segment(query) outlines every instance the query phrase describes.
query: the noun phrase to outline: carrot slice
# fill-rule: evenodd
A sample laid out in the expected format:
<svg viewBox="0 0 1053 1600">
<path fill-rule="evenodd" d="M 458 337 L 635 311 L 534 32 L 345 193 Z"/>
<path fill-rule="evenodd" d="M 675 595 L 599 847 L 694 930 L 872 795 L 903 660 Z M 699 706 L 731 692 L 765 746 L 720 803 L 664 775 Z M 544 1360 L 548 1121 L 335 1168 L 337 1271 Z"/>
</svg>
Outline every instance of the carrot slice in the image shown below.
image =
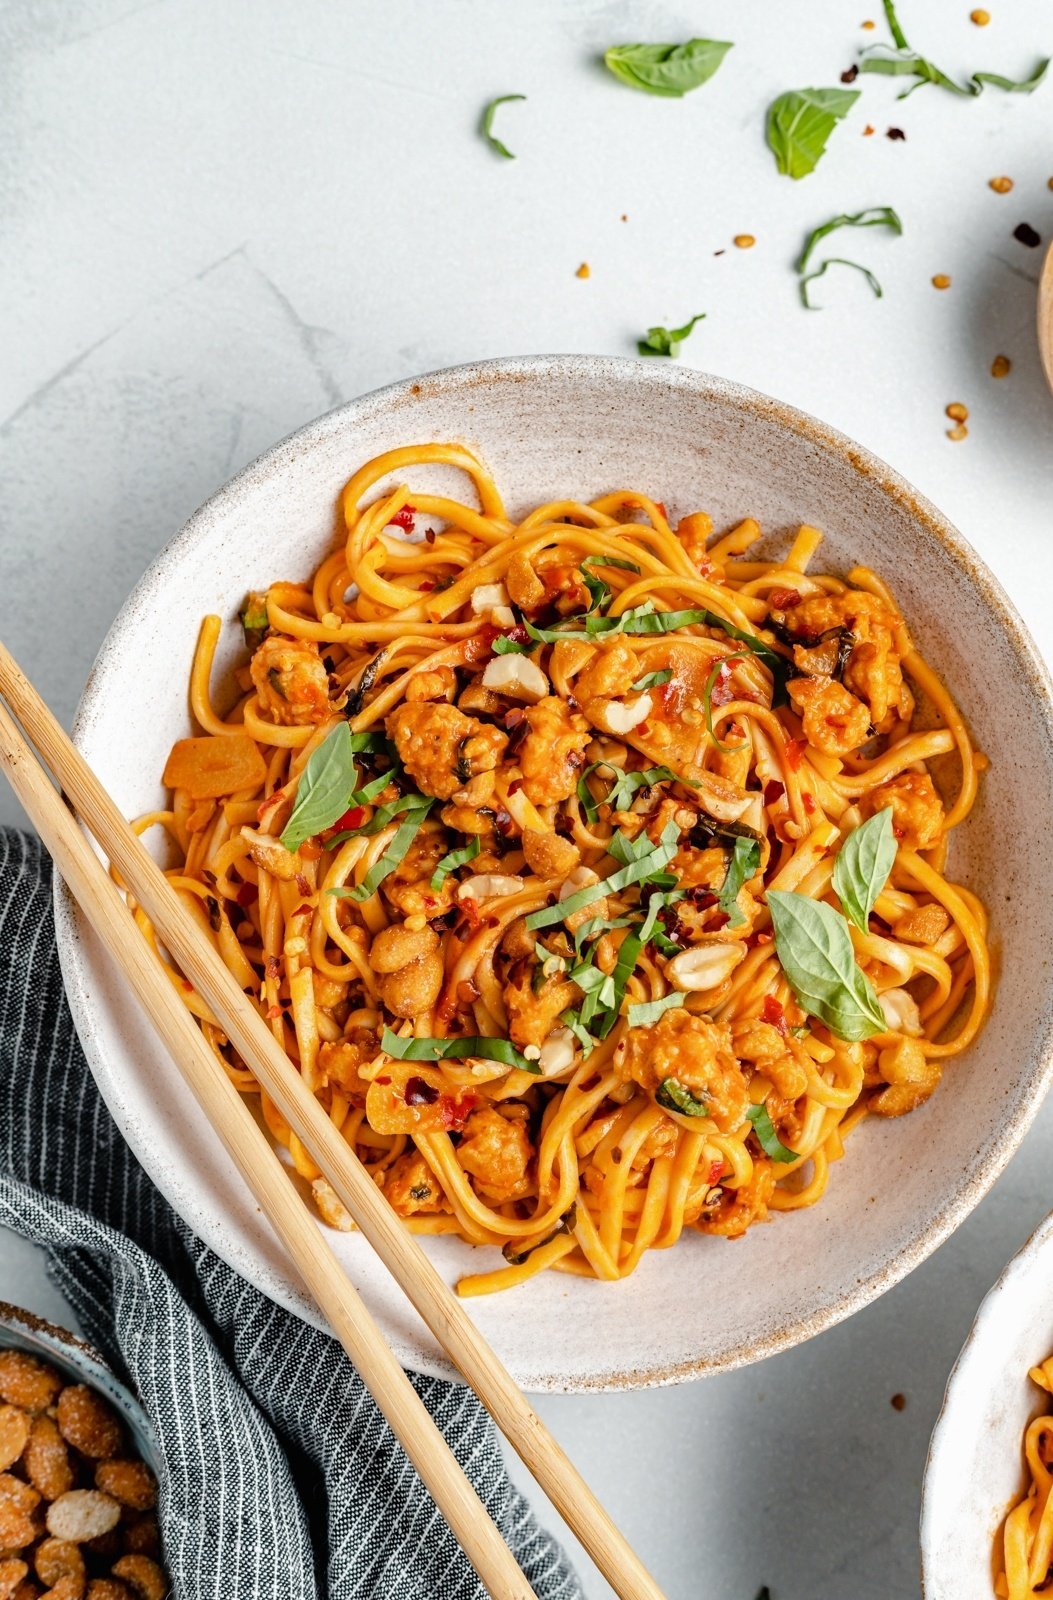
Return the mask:
<svg viewBox="0 0 1053 1600">
<path fill-rule="evenodd" d="M 163 781 L 168 788 L 185 790 L 193 800 L 213 799 L 243 791 L 254 791 L 263 785 L 266 775 L 265 763 L 255 742 L 247 735 L 232 734 L 182 739 L 173 746 L 164 769 Z"/>
</svg>

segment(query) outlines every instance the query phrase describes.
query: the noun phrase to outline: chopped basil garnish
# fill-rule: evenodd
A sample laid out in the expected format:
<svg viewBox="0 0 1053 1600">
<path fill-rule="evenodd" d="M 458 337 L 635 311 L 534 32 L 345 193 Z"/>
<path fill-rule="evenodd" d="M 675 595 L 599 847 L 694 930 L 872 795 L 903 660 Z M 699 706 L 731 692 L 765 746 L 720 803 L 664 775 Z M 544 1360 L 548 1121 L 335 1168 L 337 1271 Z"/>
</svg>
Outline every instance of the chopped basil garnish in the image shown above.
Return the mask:
<svg viewBox="0 0 1053 1600">
<path fill-rule="evenodd" d="M 883 289 L 875 274 L 863 265 L 845 258 L 827 258 L 816 271 L 799 278 L 799 289 L 801 300 L 806 309 L 821 309 L 812 303 L 808 289 L 810 283 L 823 276 L 831 265 L 844 265 L 862 273 L 876 298 L 883 298 Z"/>
<path fill-rule="evenodd" d="M 481 132 L 495 152 L 506 159 L 515 159 L 514 153 L 493 133 L 493 123 L 497 108 L 503 104 L 527 99 L 523 94 L 511 94 L 497 97 L 487 104 L 482 117 Z"/>
<path fill-rule="evenodd" d="M 615 872 L 595 885 L 589 885 L 552 906 L 543 907 L 529 914 L 525 920 L 526 929 L 532 930 L 562 922 L 569 916 L 611 893 L 617 892 L 629 886 L 660 878 L 662 871 L 674 857 L 678 848 L 679 831 L 674 822 L 669 822 L 663 830 L 659 845 L 649 847 L 647 852 L 630 860 Z M 618 834 L 614 838 L 624 840 L 626 836 Z"/>
<path fill-rule="evenodd" d="M 641 570 L 638 564 L 625 558 L 608 556 L 604 554 L 590 554 L 582 559 L 579 567 L 584 568 L 589 565 L 608 567 L 627 571 L 638 575 Z"/>
<path fill-rule="evenodd" d="M 765 1154 L 772 1160 L 779 1163 L 789 1163 L 799 1159 L 799 1153 L 794 1151 L 783 1145 L 779 1139 L 767 1109 L 762 1103 L 750 1107 L 746 1114 Z"/>
<path fill-rule="evenodd" d="M 704 39 L 692 39 L 680 44 L 632 44 L 613 46 L 606 51 L 603 59 L 610 71 L 627 85 L 654 95 L 678 98 L 706 82 L 717 70 L 727 52 L 733 47 L 731 43 Z"/>
<path fill-rule="evenodd" d="M 777 957 L 800 1005 L 808 1014 L 818 1017 L 838 1037 L 853 1043 L 886 1031 L 888 1026 L 871 982 L 857 965 L 846 919 L 827 904 L 800 893 L 769 890 L 766 900 L 772 917 Z"/>
<path fill-rule="evenodd" d="M 533 642 L 519 642 L 502 635 L 494 639 L 491 647 L 496 654 L 520 653 L 529 654 L 535 647 Z"/>
<path fill-rule="evenodd" d="M 655 1101 L 664 1108 L 678 1112 L 684 1115 L 696 1117 L 709 1117 L 710 1109 L 704 1101 L 697 1098 L 676 1077 L 669 1077 L 662 1081 L 655 1093 Z"/>
<path fill-rule="evenodd" d="M 562 1015 L 561 1021 L 574 1035 L 582 1049 L 583 1057 L 587 1058 L 595 1046 L 596 1042 L 581 1022 L 577 1012 L 569 1011 Z"/>
<path fill-rule="evenodd" d="M 703 706 L 706 730 L 718 749 L 725 753 L 730 753 L 735 747 L 726 744 L 716 735 L 713 718 L 712 696 L 718 680 L 726 672 L 730 673 L 732 665 L 738 664 L 738 657 L 716 659 L 708 675 L 703 694 Z"/>
<path fill-rule="evenodd" d="M 340 722 L 311 755 L 300 777 L 294 808 L 280 839 L 285 848 L 294 852 L 308 838 L 331 826 L 348 809 L 356 778 L 354 741 L 346 722 Z"/>
<path fill-rule="evenodd" d="M 336 897 L 362 901 L 374 894 L 382 882 L 401 864 L 434 801 L 431 797 L 412 795 L 403 797 L 391 807 L 381 808 L 393 815 L 395 811 L 407 811 L 407 817 L 397 830 L 384 852 L 368 871 L 361 884 L 353 889 L 341 887 L 325 891 Z M 381 814 L 379 811 L 370 824 L 370 831 L 380 831 L 373 826 Z"/>
<path fill-rule="evenodd" d="M 893 43 L 892 47 L 880 43 L 864 52 L 860 68 L 863 73 L 912 77 L 915 81 L 896 98 L 904 99 L 918 88 L 930 83 L 962 97 L 975 97 L 981 94 L 986 84 L 1009 92 L 1030 93 L 1042 82 L 1049 65 L 1048 57 L 1041 60 L 1029 78 L 1014 80 L 995 73 L 977 71 L 971 74 L 964 85 L 955 81 L 934 64 L 912 49 L 898 20 L 893 0 L 882 0 Z M 874 50 L 892 50 L 888 55 L 873 55 Z"/>
<path fill-rule="evenodd" d="M 672 669 L 665 669 L 646 674 L 632 683 L 631 688 L 633 692 L 643 692 L 668 683 L 673 677 Z"/>
<path fill-rule="evenodd" d="M 738 896 L 744 884 L 754 877 L 760 866 L 761 848 L 757 839 L 740 838 L 735 841 L 729 862 L 726 875 L 718 897 L 718 907 L 728 915 L 728 927 L 733 929 L 743 925 L 746 920 L 738 905 Z"/>
<path fill-rule="evenodd" d="M 537 1075 L 540 1071 L 538 1064 L 529 1060 L 507 1039 L 477 1036 L 464 1038 L 413 1037 L 401 1038 L 385 1025 L 381 1040 L 381 1049 L 395 1059 L 421 1061 L 457 1060 L 473 1058 L 487 1059 Z"/>
<path fill-rule="evenodd" d="M 834 865 L 832 882 L 846 916 L 864 933 L 869 932 L 869 916 L 887 881 L 895 861 L 898 847 L 893 831 L 892 812 L 887 808 L 878 811 L 848 836 L 837 855 Z"/>
<path fill-rule="evenodd" d="M 466 846 L 451 851 L 441 858 L 430 881 L 430 889 L 439 890 L 447 876 L 461 866 L 466 864 L 478 856 L 481 850 L 481 836 L 475 835 Z"/>
<path fill-rule="evenodd" d="M 642 356 L 656 356 L 676 358 L 682 344 L 690 335 L 698 321 L 705 319 L 705 314 L 697 314 L 681 327 L 671 330 L 661 326 L 650 327 L 645 338 L 637 340 L 637 351 Z"/>
<path fill-rule="evenodd" d="M 578 782 L 577 790 L 578 798 L 589 822 L 596 822 L 600 805 L 609 805 L 613 811 L 623 811 L 627 809 L 637 789 L 653 787 L 656 783 L 667 781 L 688 782 L 681 779 L 668 767 L 657 766 L 643 770 L 625 771 L 605 761 L 598 761 L 587 767 Z M 615 775 L 613 784 L 606 795 L 599 801 L 594 799 L 586 781 L 592 773 L 603 768 Z"/>
<path fill-rule="evenodd" d="M 903 232 L 902 220 L 891 206 L 870 207 L 855 214 L 839 214 L 811 231 L 794 269 L 801 275 L 805 272 L 812 254 L 819 242 L 833 232 L 844 227 L 884 227 L 901 236 Z"/>
<path fill-rule="evenodd" d="M 834 88 L 822 89 L 811 88 L 785 92 L 769 105 L 767 120 L 767 141 L 775 156 L 779 172 L 798 180 L 813 172 L 825 149 L 830 135 L 859 97 L 860 91 Z"/>
<path fill-rule="evenodd" d="M 627 1016 L 629 1027 L 646 1026 L 658 1020 L 666 1011 L 683 1006 L 685 1002 L 685 995 L 677 990 L 657 1000 L 629 1005 Z"/>
</svg>

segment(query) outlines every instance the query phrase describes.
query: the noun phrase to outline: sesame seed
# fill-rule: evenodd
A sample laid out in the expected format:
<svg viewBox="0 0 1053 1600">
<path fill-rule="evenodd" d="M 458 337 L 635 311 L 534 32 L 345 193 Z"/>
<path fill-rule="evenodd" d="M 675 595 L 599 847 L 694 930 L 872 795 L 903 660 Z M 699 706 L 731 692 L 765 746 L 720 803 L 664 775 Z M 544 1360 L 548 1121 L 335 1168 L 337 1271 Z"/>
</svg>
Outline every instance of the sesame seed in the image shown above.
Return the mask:
<svg viewBox="0 0 1053 1600">
<path fill-rule="evenodd" d="M 954 421 L 964 423 L 968 418 L 969 413 L 967 407 L 961 403 L 950 403 L 945 409 L 945 414 Z"/>
<path fill-rule="evenodd" d="M 991 367 L 991 376 L 997 379 L 1001 379 L 1008 375 L 1011 369 L 1011 361 L 1007 356 L 1000 354 L 995 357 Z"/>
<path fill-rule="evenodd" d="M 931 281 L 934 288 L 941 290 L 949 289 L 952 281 L 949 275 L 940 273 L 933 276 Z"/>
<path fill-rule="evenodd" d="M 959 422 L 953 428 L 946 430 L 946 436 L 951 440 L 955 442 L 959 442 L 965 439 L 968 434 L 968 430 L 964 423 Z"/>
<path fill-rule="evenodd" d="M 1001 194 L 1005 194 L 1009 192 L 1013 189 L 1013 180 L 1007 176 L 998 176 L 989 180 L 989 187 L 995 192 Z"/>
<path fill-rule="evenodd" d="M 970 19 L 975 26 L 982 27 L 986 26 L 991 22 L 990 13 L 984 9 L 974 9 L 970 14 Z"/>
<path fill-rule="evenodd" d="M 733 242 L 738 249 L 748 249 L 754 246 L 756 242 L 755 237 L 749 234 L 741 234 L 734 236 Z"/>
</svg>

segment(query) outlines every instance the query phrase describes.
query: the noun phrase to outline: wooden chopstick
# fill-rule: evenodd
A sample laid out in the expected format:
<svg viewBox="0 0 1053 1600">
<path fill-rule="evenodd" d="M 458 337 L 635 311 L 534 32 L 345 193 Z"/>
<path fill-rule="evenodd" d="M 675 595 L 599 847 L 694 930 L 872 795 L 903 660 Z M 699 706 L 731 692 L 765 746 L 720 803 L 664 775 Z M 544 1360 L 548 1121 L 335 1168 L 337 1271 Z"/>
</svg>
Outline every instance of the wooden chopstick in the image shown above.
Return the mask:
<svg viewBox="0 0 1053 1600">
<path fill-rule="evenodd" d="M 412 1235 L 406 1230 L 231 974 L 215 953 L 131 827 L 5 647 L 0 643 L 0 689 L 95 838 L 154 925 L 176 962 L 209 1006 L 233 1044 L 338 1195 L 369 1242 L 621 1600 L 664 1600 L 661 1590 L 517 1386 Z"/>
<path fill-rule="evenodd" d="M 536 1600 L 536 1595 L 372 1317 L 337 1260 L 241 1094 L 219 1068 L 207 1042 L 131 918 L 122 897 L 5 708 L 0 705 L 0 762 L 61 874 L 110 954 L 119 964 L 235 1164 L 425 1484 L 489 1593 L 499 1599 Z"/>
</svg>

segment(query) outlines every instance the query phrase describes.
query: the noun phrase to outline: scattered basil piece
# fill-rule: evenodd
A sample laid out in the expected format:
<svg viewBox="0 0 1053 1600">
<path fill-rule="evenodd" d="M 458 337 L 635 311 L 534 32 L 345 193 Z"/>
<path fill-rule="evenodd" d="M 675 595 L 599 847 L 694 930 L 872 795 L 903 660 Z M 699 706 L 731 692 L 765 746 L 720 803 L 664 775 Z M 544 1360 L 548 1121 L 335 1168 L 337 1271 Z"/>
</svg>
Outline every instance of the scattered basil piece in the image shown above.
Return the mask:
<svg viewBox="0 0 1053 1600">
<path fill-rule="evenodd" d="M 903 235 L 902 221 L 894 209 L 888 206 L 868 208 L 855 214 L 839 214 L 811 231 L 795 267 L 799 275 L 804 273 L 815 248 L 821 240 L 842 227 L 886 227 L 898 235 Z"/>
<path fill-rule="evenodd" d="M 451 851 L 441 858 L 430 881 L 430 889 L 439 890 L 447 876 L 461 866 L 466 864 L 480 854 L 482 842 L 480 835 L 475 835 L 466 846 Z"/>
<path fill-rule="evenodd" d="M 326 890 L 335 897 L 364 901 L 374 894 L 380 885 L 402 862 L 434 801 L 431 797 L 414 796 L 403 797 L 402 801 L 394 803 L 397 809 L 407 811 L 407 818 L 398 828 L 384 852 L 368 871 L 361 884 L 352 890 L 342 887 Z"/>
<path fill-rule="evenodd" d="M 767 141 L 775 156 L 779 172 L 798 180 L 813 172 L 825 149 L 830 135 L 859 97 L 860 91 L 834 88 L 810 89 L 787 91 L 770 104 L 767 119 Z"/>
<path fill-rule="evenodd" d="M 734 929 L 744 924 L 746 920 L 738 905 L 738 896 L 744 884 L 752 879 L 760 868 L 761 850 L 759 841 L 747 838 L 740 838 L 735 841 L 724 881 L 718 896 L 718 907 L 728 915 L 728 927 Z"/>
<path fill-rule="evenodd" d="M 691 39 L 682 44 L 633 44 L 613 46 L 606 51 L 603 59 L 609 70 L 623 82 L 632 87 L 658 96 L 679 98 L 706 82 L 718 69 L 728 51 L 733 47 L 731 43 L 704 39 Z"/>
<path fill-rule="evenodd" d="M 587 1058 L 595 1046 L 596 1042 L 582 1024 L 578 1015 L 575 1011 L 568 1011 L 562 1015 L 561 1020 L 571 1031 L 581 1046 L 584 1058 Z"/>
<path fill-rule="evenodd" d="M 590 565 L 608 567 L 627 571 L 638 575 L 641 570 L 638 564 L 625 558 L 608 556 L 604 554 L 590 554 L 582 559 L 579 566 L 583 569 Z"/>
<path fill-rule="evenodd" d="M 893 41 L 893 47 L 881 44 L 864 51 L 860 69 L 863 73 L 890 76 L 908 76 L 916 80 L 896 98 L 903 100 L 923 85 L 932 84 L 962 97 L 975 97 L 981 94 L 986 84 L 1007 92 L 1030 93 L 1042 82 L 1050 63 L 1048 58 L 1042 58 L 1028 79 L 1014 80 L 998 74 L 978 71 L 971 74 L 965 84 L 958 83 L 933 63 L 912 49 L 898 20 L 893 0 L 883 0 L 883 7 Z M 893 54 L 878 56 L 872 51 L 893 49 Z"/>
<path fill-rule="evenodd" d="M 892 812 L 887 808 L 878 811 L 848 836 L 838 853 L 834 866 L 832 882 L 846 916 L 864 933 L 869 931 L 869 917 L 878 898 L 884 888 L 895 861 L 898 847 L 893 831 Z"/>
<path fill-rule="evenodd" d="M 657 1000 L 629 1005 L 627 1016 L 629 1027 L 646 1026 L 658 1020 L 666 1011 L 684 1006 L 686 996 L 677 990 Z"/>
<path fill-rule="evenodd" d="M 673 1110 L 685 1115 L 706 1117 L 710 1115 L 709 1108 L 705 1102 L 697 1098 L 676 1077 L 669 1077 L 662 1081 L 655 1093 L 655 1101 L 667 1110 Z"/>
<path fill-rule="evenodd" d="M 799 1159 L 799 1153 L 794 1151 L 783 1145 L 779 1139 L 767 1109 L 762 1103 L 750 1107 L 746 1115 L 751 1124 L 765 1154 L 772 1160 L 779 1163 L 789 1163 Z"/>
<path fill-rule="evenodd" d="M 883 297 L 883 291 L 879 281 L 873 272 L 859 263 L 843 258 L 827 258 L 819 268 L 799 280 L 799 289 L 802 302 L 806 309 L 821 309 L 811 303 L 808 291 L 808 284 L 825 275 L 829 266 L 836 264 L 848 266 L 863 274 L 876 298 Z"/>
<path fill-rule="evenodd" d="M 668 683 L 673 677 L 672 669 L 665 669 L 646 674 L 632 683 L 631 688 L 633 692 L 643 692 Z"/>
<path fill-rule="evenodd" d="M 248 597 L 239 617 L 246 646 L 253 651 L 257 648 L 269 626 L 269 619 L 266 594 L 253 592 Z"/>
<path fill-rule="evenodd" d="M 505 1038 L 478 1036 L 462 1038 L 415 1037 L 401 1038 L 385 1025 L 381 1040 L 381 1049 L 395 1059 L 421 1061 L 477 1058 L 490 1060 L 537 1075 L 540 1071 L 538 1064 L 527 1059 Z"/>
<path fill-rule="evenodd" d="M 672 770 L 664 766 L 657 766 L 643 770 L 625 771 L 605 761 L 598 761 L 587 767 L 578 782 L 577 795 L 588 820 L 594 823 L 598 818 L 599 805 L 608 805 L 615 811 L 627 810 L 633 796 L 638 789 L 651 787 L 662 781 L 689 781 L 679 779 Z M 615 775 L 614 782 L 606 795 L 599 802 L 593 798 L 586 779 L 594 772 L 603 768 Z"/>
<path fill-rule="evenodd" d="M 853 1043 L 886 1031 L 888 1026 L 871 983 L 856 963 L 846 918 L 825 903 L 800 893 L 770 890 L 766 895 L 775 933 L 775 952 L 797 999 L 806 1012 L 819 1018 L 838 1037 Z"/>
<path fill-rule="evenodd" d="M 352 735 L 346 722 L 340 722 L 311 755 L 299 779 L 294 807 L 280 839 L 285 848 L 294 852 L 308 838 L 331 826 L 348 808 L 356 780 L 355 751 Z"/>
<path fill-rule="evenodd" d="M 697 322 L 705 319 L 705 314 L 698 314 L 679 328 L 671 330 L 661 326 L 651 327 L 648 331 L 646 337 L 637 341 L 637 348 L 639 355 L 648 357 L 655 356 L 677 358 L 682 344 L 692 332 Z"/>
<path fill-rule="evenodd" d="M 491 647 L 496 654 L 518 653 L 529 654 L 535 646 L 532 642 L 520 643 L 506 636 L 499 636 L 492 641 Z"/>
<path fill-rule="evenodd" d="M 495 152 L 506 159 L 515 159 L 514 153 L 492 132 L 496 109 L 503 104 L 525 100 L 527 96 L 520 94 L 511 94 L 497 97 L 487 104 L 482 117 L 481 132 Z"/>
<path fill-rule="evenodd" d="M 530 931 L 564 921 L 566 917 L 611 893 L 617 892 L 631 885 L 653 880 L 674 857 L 678 848 L 679 831 L 674 822 L 669 822 L 663 830 L 659 845 L 650 847 L 647 853 L 635 859 L 595 885 L 589 885 L 554 905 L 540 908 L 526 916 L 525 926 Z M 616 835 L 615 839 L 623 839 L 625 835 Z"/>
</svg>

